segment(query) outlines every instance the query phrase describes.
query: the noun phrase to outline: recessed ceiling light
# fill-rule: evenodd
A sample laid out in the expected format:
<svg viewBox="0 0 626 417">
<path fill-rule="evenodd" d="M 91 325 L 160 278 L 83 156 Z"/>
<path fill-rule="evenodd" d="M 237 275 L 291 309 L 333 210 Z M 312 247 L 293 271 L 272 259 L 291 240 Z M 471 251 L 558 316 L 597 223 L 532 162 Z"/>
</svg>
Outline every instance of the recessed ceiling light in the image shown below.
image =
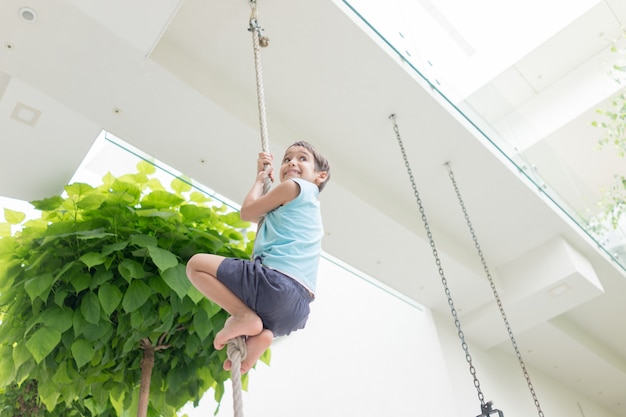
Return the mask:
<svg viewBox="0 0 626 417">
<path fill-rule="evenodd" d="M 34 9 L 33 9 L 29 7 L 23 7 L 19 9 L 19 14 L 23 20 L 30 22 L 35 21 L 37 18 L 37 14 Z"/>
<path fill-rule="evenodd" d="M 25 105 L 21 103 L 17 103 L 10 117 L 15 120 L 26 124 L 30 126 L 35 126 L 38 120 L 41 115 L 41 111 L 32 107 Z"/>
</svg>

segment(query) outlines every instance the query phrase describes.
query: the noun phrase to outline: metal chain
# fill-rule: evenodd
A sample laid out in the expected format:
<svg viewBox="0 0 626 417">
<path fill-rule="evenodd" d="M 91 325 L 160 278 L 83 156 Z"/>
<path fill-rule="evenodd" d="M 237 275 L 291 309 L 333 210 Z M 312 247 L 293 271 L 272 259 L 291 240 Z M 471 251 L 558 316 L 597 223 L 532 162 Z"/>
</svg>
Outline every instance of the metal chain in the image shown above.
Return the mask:
<svg viewBox="0 0 626 417">
<path fill-rule="evenodd" d="M 505 312 L 502 301 L 497 290 L 493 279 L 491 275 L 470 219 L 452 170 L 449 163 L 446 163 L 450 178 L 463 213 L 469 230 L 471 234 L 474 244 L 479 256 L 491 288 L 505 325 L 508 334 L 521 367 L 539 416 L 543 417 L 544 415 L 526 367 L 510 324 Z"/>
<path fill-rule="evenodd" d="M 410 166 L 397 123 L 395 113 L 389 116 L 393 121 L 393 127 L 402 155 L 404 162 L 411 184 L 419 209 L 421 216 L 438 270 L 444 289 L 451 312 L 463 350 L 465 354 L 465 358 L 469 366 L 469 371 L 473 378 L 473 382 L 477 392 L 478 398 L 481 404 L 481 410 L 486 407 L 485 399 L 480 387 L 480 383 L 478 379 L 464 334 L 461 327 L 461 323 L 457 313 L 449 287 L 441 263 L 424 209 Z"/>
</svg>

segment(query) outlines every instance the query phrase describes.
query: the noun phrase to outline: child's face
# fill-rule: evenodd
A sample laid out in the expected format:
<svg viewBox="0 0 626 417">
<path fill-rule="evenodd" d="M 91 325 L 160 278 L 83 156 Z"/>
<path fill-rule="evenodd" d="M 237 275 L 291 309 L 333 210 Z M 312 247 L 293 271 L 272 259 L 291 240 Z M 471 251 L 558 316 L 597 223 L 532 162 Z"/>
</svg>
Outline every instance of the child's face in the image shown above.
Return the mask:
<svg viewBox="0 0 626 417">
<path fill-rule="evenodd" d="M 280 182 L 292 178 L 301 178 L 318 185 L 326 179 L 326 172 L 319 172 L 315 171 L 315 161 L 313 156 L 306 148 L 299 146 L 291 146 L 286 151 L 281 164 L 280 171 Z"/>
</svg>

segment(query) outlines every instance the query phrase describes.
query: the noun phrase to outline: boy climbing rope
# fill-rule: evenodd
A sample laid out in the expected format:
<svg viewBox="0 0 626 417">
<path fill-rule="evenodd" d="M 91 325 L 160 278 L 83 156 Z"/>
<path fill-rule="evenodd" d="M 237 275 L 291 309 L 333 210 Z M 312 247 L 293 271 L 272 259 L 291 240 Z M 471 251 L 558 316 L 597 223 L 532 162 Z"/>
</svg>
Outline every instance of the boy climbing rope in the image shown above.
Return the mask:
<svg viewBox="0 0 626 417">
<path fill-rule="evenodd" d="M 249 221 L 258 221 L 263 218 L 256 237 L 252 260 L 229 258 L 211 254 L 195 254 L 187 264 L 187 277 L 200 292 L 226 310 L 230 315 L 223 328 L 215 336 L 214 347 L 219 350 L 223 349 L 229 340 L 241 336 L 246 338 L 247 357 L 241 362 L 241 373 L 247 372 L 271 344 L 274 338 L 288 334 L 304 327 L 309 315 L 309 305 L 314 298 L 323 231 L 318 196 L 330 177 L 330 167 L 326 159 L 309 143 L 300 140 L 286 149 L 278 174 L 281 183 L 263 195 L 264 185 L 267 179 L 274 181 L 271 153 L 259 152 L 256 180 L 244 200 L 241 209 L 241 219 Z M 232 364 L 228 359 L 223 366 L 230 371 Z"/>
</svg>

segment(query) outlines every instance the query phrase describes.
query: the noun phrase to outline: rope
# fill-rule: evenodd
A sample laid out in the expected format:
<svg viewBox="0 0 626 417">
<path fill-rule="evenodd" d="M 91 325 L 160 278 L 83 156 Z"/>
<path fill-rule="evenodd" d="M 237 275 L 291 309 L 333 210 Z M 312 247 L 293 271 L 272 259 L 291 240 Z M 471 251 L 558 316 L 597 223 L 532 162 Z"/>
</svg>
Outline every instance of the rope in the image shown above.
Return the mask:
<svg viewBox="0 0 626 417">
<path fill-rule="evenodd" d="M 253 43 L 254 58 L 259 115 L 260 129 L 262 152 L 269 152 L 269 143 L 267 127 L 265 102 L 263 82 L 260 53 L 260 47 L 267 47 L 270 39 L 262 35 L 262 28 L 258 25 L 257 16 L 256 0 L 250 0 L 251 12 L 248 30 L 252 33 Z M 246 358 L 247 354 L 245 339 L 242 335 L 228 341 L 227 346 L 227 355 L 231 362 L 231 376 L 233 392 L 233 397 L 234 417 L 243 417 L 242 385 L 241 380 L 241 363 Z M 264 182 L 263 195 L 268 192 L 271 186 L 271 181 L 269 178 Z M 259 228 L 263 220 L 261 217 L 258 226 Z M 267 170 L 270 165 L 266 165 L 264 169 Z"/>
<path fill-rule="evenodd" d="M 250 18 L 249 31 L 252 32 L 255 70 L 258 104 L 260 128 L 261 142 L 262 152 L 269 152 L 269 143 L 266 116 L 266 111 L 260 53 L 260 47 L 267 47 L 270 39 L 262 35 L 263 30 L 259 25 L 257 19 L 257 14 L 256 1 L 251 1 L 252 12 Z M 263 194 L 267 193 L 271 185 L 271 181 L 267 179 L 264 185 Z"/>
<path fill-rule="evenodd" d="M 242 385 L 241 382 L 241 363 L 247 355 L 247 350 L 244 337 L 240 336 L 228 341 L 227 347 L 227 354 L 232 363 L 231 371 L 231 375 L 233 391 L 233 397 L 234 417 L 243 417 Z"/>
</svg>

